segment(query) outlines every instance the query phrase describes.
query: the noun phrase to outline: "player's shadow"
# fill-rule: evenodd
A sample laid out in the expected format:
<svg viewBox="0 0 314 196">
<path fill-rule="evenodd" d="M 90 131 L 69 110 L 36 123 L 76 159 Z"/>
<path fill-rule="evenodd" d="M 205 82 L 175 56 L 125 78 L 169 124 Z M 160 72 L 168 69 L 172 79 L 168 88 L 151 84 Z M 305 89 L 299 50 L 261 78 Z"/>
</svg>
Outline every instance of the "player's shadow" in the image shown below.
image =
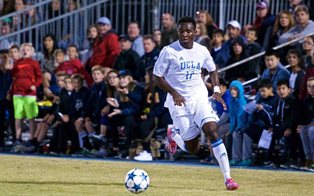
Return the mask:
<svg viewBox="0 0 314 196">
<path fill-rule="evenodd" d="M 95 186 L 102 185 L 121 186 L 124 186 L 124 183 L 117 183 L 111 182 L 113 183 L 107 182 L 77 182 L 59 181 L 8 181 L 2 180 L 4 181 L 0 181 L 0 185 L 1 183 L 8 184 L 26 184 L 43 185 L 81 185 L 93 185 Z"/>
</svg>

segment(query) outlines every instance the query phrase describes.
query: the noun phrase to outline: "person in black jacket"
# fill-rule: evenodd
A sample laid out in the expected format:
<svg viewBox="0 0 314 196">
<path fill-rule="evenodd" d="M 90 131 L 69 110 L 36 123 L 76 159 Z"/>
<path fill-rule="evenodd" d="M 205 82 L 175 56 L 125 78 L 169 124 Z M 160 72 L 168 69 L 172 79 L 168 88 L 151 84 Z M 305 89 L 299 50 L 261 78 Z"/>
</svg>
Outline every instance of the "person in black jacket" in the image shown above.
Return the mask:
<svg viewBox="0 0 314 196">
<path fill-rule="evenodd" d="M 77 133 L 76 133 L 74 125 L 71 118 L 71 115 L 73 107 L 73 87 L 72 80 L 70 76 L 66 76 L 65 79 L 65 88 L 62 89 L 60 93 L 60 99 L 59 108 L 56 113 L 58 114 L 54 114 L 59 116 L 59 125 L 57 129 L 56 128 L 53 134 L 53 137 L 50 142 L 50 151 L 57 153 L 72 153 L 78 150 L 79 148 L 79 143 Z M 71 152 L 67 152 L 68 147 L 67 142 L 69 139 L 71 142 Z"/>
<path fill-rule="evenodd" d="M 310 77 L 307 81 L 307 90 L 309 95 L 304 101 L 303 107 L 302 108 L 303 110 L 301 114 L 301 120 L 298 125 L 297 130 L 301 137 L 306 160 L 304 165 L 306 169 L 314 169 L 314 77 Z"/>
<path fill-rule="evenodd" d="M 251 64 L 250 61 L 226 71 L 225 79 L 228 81 L 238 80 L 242 81 L 246 81 L 248 80 L 256 77 L 256 66 L 258 65 Z M 230 65 L 237 62 L 242 60 L 248 57 L 248 55 L 246 49 L 246 45 L 243 40 L 239 37 L 237 37 L 232 43 L 230 48 L 230 52 L 231 56 L 229 59 L 227 64 Z"/>
<path fill-rule="evenodd" d="M 85 127 L 87 131 L 87 135 L 84 131 L 80 133 L 80 137 L 83 141 L 87 141 L 87 136 L 91 138 L 93 138 L 94 137 L 96 133 L 94 125 L 98 125 L 97 126 L 101 124 L 102 113 L 105 113 L 107 102 L 106 103 L 107 93 L 107 86 L 105 82 L 104 81 L 105 76 L 105 72 L 104 68 L 98 65 L 97 65 L 92 68 L 92 75 L 94 82 L 94 84 L 90 87 L 89 92 L 89 96 L 87 100 L 86 109 L 85 116 L 84 114 L 84 119 Z M 88 147 L 91 148 L 91 146 Z M 104 129 L 106 128 L 105 126 Z"/>
<path fill-rule="evenodd" d="M 73 93 L 73 97 L 72 108 L 70 114 L 71 122 L 74 124 L 75 128 L 79 135 L 79 145 L 82 150 L 84 148 L 83 143 L 83 139 L 81 136 L 87 134 L 84 128 L 84 118 L 87 105 L 88 95 L 88 89 L 84 86 L 83 85 L 84 78 L 83 76 L 78 74 L 74 74 L 73 76 L 72 74 Z"/>
<path fill-rule="evenodd" d="M 168 109 L 164 107 L 164 103 L 166 99 L 167 93 L 162 90 L 156 86 L 153 80 L 153 66 L 151 66 L 146 69 L 145 80 L 146 86 L 145 91 L 145 95 L 143 101 L 144 105 L 142 106 L 142 110 L 140 118 L 138 131 L 136 137 L 142 140 L 143 150 L 139 155 L 134 157 L 135 160 L 140 161 L 152 161 L 152 157 L 150 145 L 151 143 L 151 139 L 155 137 L 155 130 L 159 127 L 167 128 L 167 124 L 172 124 L 172 122 Z"/>
<path fill-rule="evenodd" d="M 141 65 L 142 67 L 141 72 L 142 70 L 141 76 L 144 80 L 145 73 L 145 70 L 149 67 L 154 65 L 159 55 L 159 50 L 156 46 L 156 43 L 154 39 L 153 35 L 144 35 L 143 38 L 144 49 L 145 53 L 141 58 Z"/>
<path fill-rule="evenodd" d="M 126 145 L 129 146 L 134 136 L 135 118 L 139 115 L 140 107 L 141 102 L 143 97 L 143 88 L 134 81 L 131 72 L 124 70 L 119 72 L 119 78 L 112 78 L 115 72 L 114 70 L 108 73 L 108 89 L 112 89 L 112 92 L 108 92 L 107 102 L 111 107 L 110 111 L 107 116 L 108 118 L 110 132 L 112 133 L 113 139 L 113 147 L 114 154 L 119 152 L 119 146 L 118 141 L 119 133 L 118 131 L 123 127 L 127 138 Z"/>
<path fill-rule="evenodd" d="M 277 90 L 278 98 L 275 105 L 274 110 L 274 115 L 272 125 L 268 130 L 273 133 L 272 139 L 269 150 L 268 149 L 265 165 L 271 164 L 272 159 L 272 155 L 274 151 L 275 141 L 284 138 L 284 154 L 281 161 L 282 164 L 279 166 L 286 167 L 290 167 L 290 162 L 289 158 L 296 159 L 296 150 L 297 146 L 294 146 L 294 140 L 296 137 L 296 131 L 297 117 L 298 115 L 296 105 L 296 100 L 290 92 L 289 81 L 287 80 L 279 80 L 277 86 Z"/>
<path fill-rule="evenodd" d="M 129 36 L 127 35 L 121 35 L 119 38 L 120 48 L 121 46 L 121 52 L 116 61 L 113 67 L 115 69 L 119 71 L 122 70 L 126 69 L 132 72 L 133 75 L 135 80 L 140 81 L 144 80 L 141 77 L 141 68 L 142 70 L 141 64 L 140 57 L 137 52 L 132 49 L 132 43 Z"/>
</svg>

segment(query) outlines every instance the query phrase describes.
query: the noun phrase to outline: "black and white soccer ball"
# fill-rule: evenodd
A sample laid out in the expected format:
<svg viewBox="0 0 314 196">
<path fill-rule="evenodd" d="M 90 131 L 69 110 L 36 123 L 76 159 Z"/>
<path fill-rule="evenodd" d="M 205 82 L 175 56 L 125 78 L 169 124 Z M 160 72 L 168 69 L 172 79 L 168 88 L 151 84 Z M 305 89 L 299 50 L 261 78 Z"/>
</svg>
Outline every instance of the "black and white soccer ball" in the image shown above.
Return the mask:
<svg viewBox="0 0 314 196">
<path fill-rule="evenodd" d="M 150 182 L 148 174 L 144 170 L 140 169 L 132 169 L 126 174 L 125 179 L 125 187 L 131 192 L 136 194 L 144 192 L 148 187 Z"/>
</svg>

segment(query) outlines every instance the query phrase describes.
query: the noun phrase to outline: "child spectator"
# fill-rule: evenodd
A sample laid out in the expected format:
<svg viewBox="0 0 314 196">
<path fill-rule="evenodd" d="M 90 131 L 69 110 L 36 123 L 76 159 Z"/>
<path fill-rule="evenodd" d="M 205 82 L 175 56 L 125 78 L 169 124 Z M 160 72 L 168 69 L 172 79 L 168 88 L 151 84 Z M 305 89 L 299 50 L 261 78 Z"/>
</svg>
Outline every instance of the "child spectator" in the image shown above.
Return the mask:
<svg viewBox="0 0 314 196">
<path fill-rule="evenodd" d="M 250 62 L 246 62 L 236 67 L 230 69 L 226 71 L 226 74 L 225 79 L 228 81 L 239 80 L 243 82 L 256 77 L 256 65 L 255 65 Z M 238 39 L 234 39 L 232 44 L 230 50 L 231 57 L 229 59 L 227 63 L 229 65 L 235 63 L 244 59 L 248 57 L 246 49 L 246 45 L 240 37 L 236 38 Z"/>
<path fill-rule="evenodd" d="M 303 106 L 303 110 L 301 114 L 302 116 L 300 123 L 297 128 L 297 130 L 301 137 L 304 151 L 306 160 L 305 163 L 305 168 L 308 169 L 314 169 L 314 77 L 312 77 L 307 80 L 307 90 L 309 95 L 305 100 Z"/>
<path fill-rule="evenodd" d="M 16 131 L 16 136 L 15 151 L 19 151 L 19 147 L 22 141 L 22 128 L 23 120 L 25 117 L 29 120 L 30 130 L 30 140 L 32 140 L 35 132 L 35 118 L 38 114 L 38 108 L 36 100 L 36 89 L 42 82 L 42 76 L 40 67 L 38 62 L 32 59 L 32 57 L 34 54 L 34 49 L 31 44 L 26 43 L 21 46 L 21 50 L 22 58 L 14 62 L 14 66 L 12 72 L 13 81 L 12 88 L 13 97 L 14 111 Z"/>
<path fill-rule="evenodd" d="M 257 42 L 256 41 L 258 38 L 258 33 L 256 29 L 252 27 L 253 28 L 248 28 L 245 34 L 245 35 L 247 39 L 248 44 L 247 45 L 247 50 L 248 56 L 252 56 L 261 52 L 262 50 L 262 49 L 261 45 Z M 256 66 L 256 68 L 259 68 L 261 57 L 258 57 L 253 60 L 249 61 L 251 64 Z M 256 70 L 257 73 L 260 73 L 258 72 L 260 71 Z"/>
<path fill-rule="evenodd" d="M 107 87 L 104 81 L 105 76 L 104 69 L 102 66 L 98 65 L 99 66 L 94 66 L 92 69 L 92 76 L 94 83 L 90 88 L 89 91 L 89 95 L 87 103 L 86 112 L 84 121 L 85 123 L 85 127 L 87 131 L 87 134 L 83 132 L 79 133 L 80 140 L 86 141 L 87 145 L 88 143 L 88 137 L 86 136 L 93 137 L 96 133 L 94 125 L 99 126 L 101 123 L 101 131 L 100 135 L 102 136 L 106 136 L 107 125 L 106 122 L 101 120 L 102 116 L 108 113 L 108 111 L 103 111 L 106 109 L 104 109 L 107 104 L 106 100 L 107 96 Z"/>
<path fill-rule="evenodd" d="M 21 54 L 19 50 L 19 47 L 16 45 L 14 45 L 10 47 L 9 51 L 9 55 L 10 57 L 13 61 L 14 62 L 21 58 Z"/>
<path fill-rule="evenodd" d="M 77 133 L 75 130 L 74 125 L 72 121 L 73 120 L 71 114 L 73 111 L 73 99 L 74 101 L 73 87 L 72 80 L 70 76 L 66 76 L 65 79 L 65 88 L 61 90 L 60 95 L 60 101 L 58 110 L 56 115 L 58 115 L 59 126 L 54 130 L 53 136 L 50 142 L 50 151 L 53 153 L 61 153 L 63 154 L 68 153 L 72 153 L 78 150 L 79 150 L 79 143 Z M 70 140 L 71 142 L 71 151 L 67 152 L 68 145 L 67 141 Z"/>
<path fill-rule="evenodd" d="M 72 109 L 70 113 L 70 118 L 75 127 L 75 130 L 78 132 L 79 136 L 82 135 L 86 134 L 85 130 L 84 129 L 84 123 L 85 111 L 87 106 L 88 94 L 88 89 L 83 86 L 84 77 L 78 74 L 73 74 L 72 76 L 73 92 Z M 84 148 L 83 144 L 83 140 L 82 137 L 79 137 L 79 145 L 80 149 Z"/>
<path fill-rule="evenodd" d="M 10 71 L 11 68 L 9 55 L 8 54 L 8 50 L 3 50 L 1 51 L 0 52 L 0 84 L 1 82 L 0 89 L 0 153 L 3 149 L 4 147 L 4 143 L 5 123 L 5 112 L 7 109 L 10 110 L 10 101 L 8 100 L 9 92 L 10 87 L 12 82 L 12 77 L 9 71 Z"/>
<path fill-rule="evenodd" d="M 65 88 L 65 79 L 68 75 L 65 73 L 57 73 L 56 76 L 56 81 L 58 86 L 55 90 L 53 96 L 53 104 L 52 106 L 47 112 L 44 116 L 42 120 L 37 126 L 37 128 L 35 132 L 33 141 L 34 145 L 35 148 L 30 148 L 24 149 L 24 152 L 33 152 L 39 150 L 40 144 L 42 143 L 46 136 L 48 129 L 56 122 L 58 115 L 57 113 L 60 100 L 60 95 L 61 91 Z"/>
<path fill-rule="evenodd" d="M 230 132 L 233 136 L 232 151 L 232 159 L 230 162 L 231 165 L 237 165 L 248 166 L 252 164 L 252 141 L 250 137 L 244 132 L 246 127 L 247 127 L 248 117 L 247 113 L 244 111 L 243 107 L 247 102 L 244 96 L 244 90 L 243 86 L 240 81 L 232 81 L 229 88 L 231 93 L 232 98 L 230 102 L 229 110 L 230 122 Z"/>
<path fill-rule="evenodd" d="M 222 48 L 222 45 L 224 41 L 224 31 L 220 29 L 216 29 L 213 31 L 212 40 L 212 48 L 210 52 L 216 65 L 219 67 L 217 68 L 222 68 L 225 62 L 224 56 Z"/>
<path fill-rule="evenodd" d="M 289 80 L 290 75 L 289 71 L 285 68 L 283 66 L 280 62 L 280 56 L 278 52 L 272 49 L 268 50 L 267 50 L 265 54 L 265 63 L 266 67 L 267 67 L 262 74 L 261 79 L 268 79 L 272 82 L 273 86 L 274 94 L 277 87 L 277 82 L 280 80 Z"/>
<path fill-rule="evenodd" d="M 255 106 L 256 106 L 255 110 L 252 114 L 252 119 L 250 122 L 248 127 L 245 132 L 253 141 L 254 143 L 258 143 L 260 138 L 263 131 L 264 130 L 268 130 L 272 125 L 272 119 L 274 115 L 274 111 L 276 99 L 276 96 L 274 95 L 272 82 L 268 79 L 262 79 L 259 84 L 258 87 L 259 95 L 260 95 L 255 102 Z"/>
<path fill-rule="evenodd" d="M 278 98 L 276 101 L 273 120 L 271 128 L 267 129 L 271 132 L 273 132 L 272 139 L 269 150 L 268 149 L 265 165 L 270 165 L 274 160 L 272 156 L 274 151 L 275 141 L 280 139 L 284 136 L 284 143 L 285 141 L 283 160 L 281 160 L 281 166 L 290 167 L 290 162 L 289 158 L 294 158 L 295 158 L 293 153 L 298 146 L 292 146 L 293 141 L 293 137 L 297 138 L 295 133 L 297 120 L 297 116 L 298 116 L 296 108 L 296 103 L 295 99 L 292 94 L 290 94 L 289 80 L 279 80 L 277 86 L 277 90 Z M 297 160 L 292 160 L 295 161 Z M 289 153 L 289 157 L 288 156 Z"/>
<path fill-rule="evenodd" d="M 88 73 L 84 68 L 79 59 L 78 58 L 78 48 L 74 45 L 70 45 L 67 50 L 67 54 L 69 58 L 69 61 L 66 61 L 62 63 L 56 68 L 56 72 L 63 71 L 69 75 L 71 75 L 75 73 L 78 73 L 84 76 L 84 78 L 88 85 L 90 86 L 93 82 L 90 75 Z"/>
</svg>

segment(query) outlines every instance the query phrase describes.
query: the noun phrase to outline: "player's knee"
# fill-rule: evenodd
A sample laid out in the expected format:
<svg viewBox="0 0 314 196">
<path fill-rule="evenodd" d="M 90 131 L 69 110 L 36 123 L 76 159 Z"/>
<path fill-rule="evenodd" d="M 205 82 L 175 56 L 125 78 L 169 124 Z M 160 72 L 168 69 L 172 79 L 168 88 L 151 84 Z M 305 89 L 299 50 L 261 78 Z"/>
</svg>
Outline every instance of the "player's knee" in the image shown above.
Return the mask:
<svg viewBox="0 0 314 196">
<path fill-rule="evenodd" d="M 205 135 L 211 139 L 217 139 L 218 137 L 217 131 L 218 127 L 217 123 L 213 122 L 207 122 L 209 123 L 205 123 L 202 128 L 203 131 Z"/>
</svg>

